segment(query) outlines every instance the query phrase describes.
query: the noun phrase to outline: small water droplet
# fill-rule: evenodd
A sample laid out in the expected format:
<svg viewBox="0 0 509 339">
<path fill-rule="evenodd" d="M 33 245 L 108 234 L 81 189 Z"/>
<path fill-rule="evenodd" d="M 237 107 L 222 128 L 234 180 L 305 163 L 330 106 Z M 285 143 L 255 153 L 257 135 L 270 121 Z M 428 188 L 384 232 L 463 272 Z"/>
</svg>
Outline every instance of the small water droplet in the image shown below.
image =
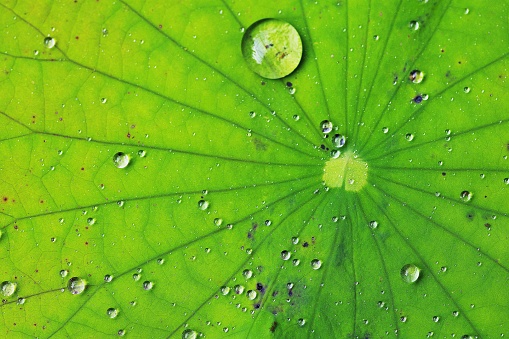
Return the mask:
<svg viewBox="0 0 509 339">
<path fill-rule="evenodd" d="M 440 318 L 439 316 L 438 316 L 433 316 L 432 320 L 434 320 L 432 321 L 436 323 L 439 322 Z"/>
<path fill-rule="evenodd" d="M 96 219 L 91 217 L 87 219 L 87 224 L 90 225 L 90 226 L 95 224 L 96 220 Z"/>
<path fill-rule="evenodd" d="M 104 104 L 107 102 L 107 98 L 101 98 L 101 103 Z"/>
<path fill-rule="evenodd" d="M 281 253 L 281 258 L 286 261 L 287 260 L 289 260 L 291 256 L 291 253 L 289 251 L 285 250 L 284 249 Z"/>
<path fill-rule="evenodd" d="M 206 210 L 209 206 L 209 202 L 206 200 L 200 200 L 198 203 L 198 207 L 202 210 Z"/>
<path fill-rule="evenodd" d="M 293 26 L 286 22 L 275 19 L 262 19 L 252 24 L 245 32 L 242 41 L 242 51 L 244 59 L 251 70 L 261 76 L 270 79 L 277 79 L 286 76 L 294 71 L 300 62 L 302 55 L 302 43 L 299 34 Z"/>
<path fill-rule="evenodd" d="M 51 49 L 52 48 L 56 45 L 56 40 L 54 38 L 50 37 L 46 37 L 44 40 L 44 44 L 46 47 Z"/>
<path fill-rule="evenodd" d="M 453 311 L 452 314 L 454 317 L 458 317 L 459 316 L 459 312 L 457 311 Z"/>
<path fill-rule="evenodd" d="M 239 284 L 234 286 L 234 290 L 236 294 L 242 294 L 244 291 L 244 286 Z"/>
<path fill-rule="evenodd" d="M 104 281 L 108 283 L 112 281 L 113 280 L 113 276 L 109 274 L 108 274 L 104 276 Z"/>
<path fill-rule="evenodd" d="M 102 31 L 103 36 L 107 36 L 109 32 L 108 31 L 106 28 L 103 28 Z"/>
<path fill-rule="evenodd" d="M 465 93 L 469 93 L 471 91 L 470 87 L 464 87 L 464 89 L 463 89 Z"/>
<path fill-rule="evenodd" d="M 227 295 L 230 293 L 230 287 L 226 286 L 222 286 L 220 290 L 222 295 L 226 296 Z"/>
<path fill-rule="evenodd" d="M 147 290 L 151 290 L 153 287 L 153 283 L 150 281 L 144 281 L 143 284 L 143 289 L 149 291 Z"/>
<path fill-rule="evenodd" d="M 248 290 L 250 291 L 247 291 L 246 295 L 249 300 L 254 300 L 257 296 L 257 292 L 253 290 Z"/>
<path fill-rule="evenodd" d="M 400 319 L 401 322 L 405 323 L 407 321 L 407 317 L 405 316 L 401 316 Z"/>
<path fill-rule="evenodd" d="M 64 278 L 68 275 L 69 271 L 64 269 L 62 271 L 61 269 L 59 273 L 62 278 Z"/>
<path fill-rule="evenodd" d="M 71 293 L 75 295 L 80 294 L 85 290 L 86 286 L 86 282 L 84 279 L 77 277 L 73 277 L 68 281 L 67 288 Z"/>
<path fill-rule="evenodd" d="M 408 283 L 413 283 L 418 280 L 420 273 L 421 269 L 416 266 L 412 264 L 408 264 L 404 266 L 403 266 L 400 273 L 403 280 Z"/>
<path fill-rule="evenodd" d="M 297 324 L 301 327 L 305 325 L 306 321 L 304 318 L 300 318 L 299 320 L 298 318 Z"/>
<path fill-rule="evenodd" d="M 141 275 L 137 273 L 134 273 L 133 276 L 132 275 L 134 281 L 139 281 L 141 277 Z"/>
<path fill-rule="evenodd" d="M 296 114 L 294 116 L 293 114 L 293 118 L 295 121 L 299 121 L 300 120 L 300 116 Z"/>
<path fill-rule="evenodd" d="M 465 8 L 464 14 L 469 14 L 470 11 L 469 8 Z"/>
<path fill-rule="evenodd" d="M 187 329 L 182 332 L 182 339 L 196 339 L 198 337 L 198 333 L 196 331 L 189 329 Z"/>
<path fill-rule="evenodd" d="M 270 226 L 272 223 L 272 221 L 267 219 L 268 220 L 264 220 L 266 221 L 264 222 L 266 226 Z"/>
<path fill-rule="evenodd" d="M 335 134 L 332 140 L 334 147 L 340 148 L 344 146 L 346 142 L 346 137 L 340 134 Z"/>
<path fill-rule="evenodd" d="M 389 128 L 387 127 L 383 127 L 382 130 L 383 133 L 386 134 L 389 132 Z"/>
<path fill-rule="evenodd" d="M 369 227 L 373 229 L 376 229 L 378 226 L 378 222 L 374 220 L 373 220 L 369 222 Z"/>
<path fill-rule="evenodd" d="M 19 297 L 17 301 L 18 306 L 19 305 L 21 305 L 25 304 L 26 300 L 25 298 L 21 297 Z"/>
<path fill-rule="evenodd" d="M 405 135 L 405 139 L 408 141 L 412 141 L 414 139 L 414 135 L 410 133 L 408 133 Z"/>
<path fill-rule="evenodd" d="M 422 82 L 424 78 L 424 74 L 422 71 L 418 70 L 414 70 L 410 72 L 409 77 L 409 78 L 413 83 L 417 84 Z"/>
<path fill-rule="evenodd" d="M 113 161 L 116 167 L 119 168 L 123 168 L 127 167 L 130 161 L 130 156 L 122 152 L 117 152 L 113 157 Z"/>
<path fill-rule="evenodd" d="M 373 38 L 376 42 L 377 41 L 379 40 L 379 36 L 378 35 L 374 35 Z"/>
<path fill-rule="evenodd" d="M 300 260 L 298 259 L 294 259 L 293 258 L 292 263 L 294 266 L 298 266 L 300 264 Z"/>
<path fill-rule="evenodd" d="M 462 201 L 467 202 L 468 202 L 472 199 L 473 195 L 473 193 L 466 190 L 460 193 L 460 197 Z"/>
<path fill-rule="evenodd" d="M 253 274 L 253 271 L 249 269 L 245 269 L 242 274 L 243 275 L 245 279 L 249 279 L 252 278 Z"/>
<path fill-rule="evenodd" d="M 291 240 L 292 243 L 296 245 L 297 244 L 299 243 L 299 238 L 297 237 L 292 237 Z"/>
<path fill-rule="evenodd" d="M 322 263 L 319 259 L 313 259 L 311 262 L 311 266 L 314 270 L 318 270 L 321 267 Z"/>
<path fill-rule="evenodd" d="M 214 220 L 214 224 L 217 226 L 221 226 L 223 222 L 224 221 L 220 218 L 215 218 Z"/>
<path fill-rule="evenodd" d="M 39 52 L 38 50 L 34 50 L 33 54 L 34 52 L 34 56 L 36 56 L 40 53 Z"/>
<path fill-rule="evenodd" d="M 137 152 L 138 156 L 142 158 L 146 156 L 146 151 L 144 150 L 140 150 Z"/>
<path fill-rule="evenodd" d="M 117 333 L 118 335 L 119 336 L 123 336 L 127 333 L 126 332 L 124 329 L 120 329 L 120 331 L 119 329 Z"/>
<path fill-rule="evenodd" d="M 418 30 L 420 26 L 419 22 L 417 21 L 410 21 L 409 26 L 410 28 L 414 30 Z"/>
<path fill-rule="evenodd" d="M 503 180 L 504 184 L 509 185 L 509 178 L 504 178 Z"/>
<path fill-rule="evenodd" d="M 123 200 L 119 200 L 118 202 L 117 200 L 117 204 L 119 207 L 123 207 L 125 203 Z"/>
<path fill-rule="evenodd" d="M 333 128 L 333 123 L 328 120 L 323 120 L 320 124 L 320 128 L 322 132 L 322 133 L 327 134 L 331 132 Z"/>
<path fill-rule="evenodd" d="M 119 310 L 115 308 L 108 308 L 106 312 L 108 316 L 112 319 L 116 318 L 118 316 Z"/>
<path fill-rule="evenodd" d="M 8 297 L 14 294 L 17 288 L 17 283 L 8 281 L 5 281 L 0 284 L 0 289 L 3 295 L 3 296 Z"/>
</svg>

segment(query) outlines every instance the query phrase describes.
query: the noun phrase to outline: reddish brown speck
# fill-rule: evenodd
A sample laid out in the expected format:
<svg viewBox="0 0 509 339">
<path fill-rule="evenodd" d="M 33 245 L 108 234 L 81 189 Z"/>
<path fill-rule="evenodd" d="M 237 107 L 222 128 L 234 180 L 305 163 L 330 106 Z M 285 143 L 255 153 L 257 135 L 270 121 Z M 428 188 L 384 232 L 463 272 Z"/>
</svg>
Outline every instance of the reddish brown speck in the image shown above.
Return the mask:
<svg viewBox="0 0 509 339">
<path fill-rule="evenodd" d="M 79 36 L 76 36 L 75 39 L 78 40 L 79 40 Z"/>
<path fill-rule="evenodd" d="M 88 245 L 88 242 L 85 242 L 85 245 Z"/>
<path fill-rule="evenodd" d="M 82 167 L 81 169 L 83 172 L 84 168 L 84 167 Z"/>
<path fill-rule="evenodd" d="M 43 202 L 44 204 L 44 200 L 40 200 L 41 205 Z"/>
<path fill-rule="evenodd" d="M 3 201 L 6 202 L 8 201 L 8 198 L 7 197 L 3 197 Z"/>
</svg>

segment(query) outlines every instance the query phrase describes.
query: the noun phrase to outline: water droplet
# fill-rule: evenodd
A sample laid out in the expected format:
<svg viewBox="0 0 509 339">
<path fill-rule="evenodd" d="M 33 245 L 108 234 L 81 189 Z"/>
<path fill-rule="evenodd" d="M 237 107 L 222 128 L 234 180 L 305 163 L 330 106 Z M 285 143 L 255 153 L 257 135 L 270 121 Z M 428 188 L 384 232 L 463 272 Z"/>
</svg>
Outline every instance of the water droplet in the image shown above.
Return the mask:
<svg viewBox="0 0 509 339">
<path fill-rule="evenodd" d="M 113 319 L 117 317 L 119 312 L 119 310 L 115 308 L 108 308 L 106 312 L 109 317 Z"/>
<path fill-rule="evenodd" d="M 242 274 L 243 275 L 245 279 L 249 279 L 252 278 L 253 274 L 253 271 L 249 269 L 245 269 Z"/>
<path fill-rule="evenodd" d="M 249 115 L 252 119 L 253 118 L 256 116 L 256 112 L 252 111 L 249 113 Z"/>
<path fill-rule="evenodd" d="M 382 130 L 383 133 L 386 134 L 389 132 L 389 128 L 387 127 L 383 127 Z"/>
<path fill-rule="evenodd" d="M 90 226 L 95 224 L 96 220 L 95 218 L 88 218 L 87 220 L 87 224 L 91 225 Z"/>
<path fill-rule="evenodd" d="M 230 290 L 231 289 L 227 286 L 222 286 L 220 290 L 222 295 L 226 296 L 227 295 L 229 294 Z"/>
<path fill-rule="evenodd" d="M 19 305 L 21 305 L 25 304 L 26 300 L 25 298 L 21 297 L 19 297 L 17 301 L 18 306 Z"/>
<path fill-rule="evenodd" d="M 118 335 L 119 336 L 123 336 L 127 333 L 126 332 L 124 329 L 120 329 L 120 331 L 119 329 L 117 333 Z"/>
<path fill-rule="evenodd" d="M 60 271 L 59 273 L 62 278 L 64 278 L 68 275 L 69 271 L 67 270 L 60 270 Z"/>
<path fill-rule="evenodd" d="M 223 222 L 224 221 L 220 218 L 215 218 L 214 220 L 214 224 L 217 226 L 221 226 Z"/>
<path fill-rule="evenodd" d="M 377 303 L 378 307 L 383 308 L 385 306 L 385 302 L 381 301 L 378 301 Z"/>
<path fill-rule="evenodd" d="M 323 120 L 320 124 L 320 126 L 322 133 L 327 134 L 331 132 L 333 128 L 333 123 L 328 120 Z"/>
<path fill-rule="evenodd" d="M 16 290 L 17 286 L 17 283 L 8 281 L 5 281 L 0 284 L 0 289 L 3 295 L 3 296 L 8 297 L 14 294 Z"/>
<path fill-rule="evenodd" d="M 245 32 L 242 41 L 242 51 L 244 59 L 251 70 L 263 77 L 271 79 L 277 79 L 286 76 L 294 71 L 300 62 L 302 55 L 302 43 L 299 34 L 292 25 L 284 21 L 273 19 L 262 19 L 252 24 Z"/>
<path fill-rule="evenodd" d="M 289 88 L 289 92 L 291 95 L 295 94 L 296 90 L 293 86 L 292 88 Z"/>
<path fill-rule="evenodd" d="M 460 195 L 461 200 L 465 202 L 469 202 L 472 198 L 473 197 L 473 193 L 466 190 L 464 191 L 462 191 Z"/>
<path fill-rule="evenodd" d="M 405 135 L 405 139 L 408 141 L 412 141 L 414 139 L 414 135 L 410 133 L 408 133 Z"/>
<path fill-rule="evenodd" d="M 459 316 L 459 312 L 457 311 L 453 311 L 452 314 L 454 317 L 458 317 Z"/>
<path fill-rule="evenodd" d="M 414 30 L 418 30 L 420 26 L 419 22 L 417 21 L 410 21 L 409 26 L 410 28 Z"/>
<path fill-rule="evenodd" d="M 465 93 L 469 93 L 471 91 L 470 87 L 464 87 L 464 89 L 463 89 Z"/>
<path fill-rule="evenodd" d="M 153 287 L 153 283 L 150 281 L 144 281 L 143 284 L 143 289 L 147 290 L 147 291 L 152 289 Z"/>
<path fill-rule="evenodd" d="M 300 264 L 300 260 L 298 259 L 294 259 L 293 258 L 292 263 L 294 266 L 298 266 Z"/>
<path fill-rule="evenodd" d="M 313 259 L 311 262 L 311 266 L 314 270 L 318 270 L 321 267 L 322 263 L 319 259 Z"/>
<path fill-rule="evenodd" d="M 182 339 L 196 339 L 198 337 L 198 333 L 196 331 L 189 329 L 187 329 L 183 331 L 182 335 Z"/>
<path fill-rule="evenodd" d="M 305 319 L 301 318 L 299 320 L 298 318 L 297 324 L 302 327 L 303 326 L 305 325 L 306 321 Z"/>
<path fill-rule="evenodd" d="M 242 285 L 235 285 L 234 288 L 235 293 L 238 294 L 242 294 L 244 291 L 244 286 Z"/>
<path fill-rule="evenodd" d="M 296 245 L 297 244 L 299 243 L 299 238 L 297 237 L 292 237 L 291 240 L 292 243 Z"/>
<path fill-rule="evenodd" d="M 469 14 L 470 11 L 469 8 L 465 8 L 464 14 Z"/>
<path fill-rule="evenodd" d="M 378 226 L 378 222 L 374 220 L 369 222 L 369 227 L 373 229 L 376 229 Z"/>
<path fill-rule="evenodd" d="M 257 296 L 257 292 L 253 290 L 248 290 L 250 291 L 247 291 L 246 295 L 249 300 L 254 300 Z"/>
<path fill-rule="evenodd" d="M 409 78 L 413 83 L 417 84 L 422 82 L 424 78 L 424 74 L 422 71 L 418 70 L 414 70 L 410 72 L 409 77 Z"/>
<path fill-rule="evenodd" d="M 142 158 L 146 156 L 146 151 L 144 150 L 140 150 L 137 152 L 138 156 Z"/>
<path fill-rule="evenodd" d="M 119 200 L 121 201 L 117 201 L 117 205 L 120 207 L 123 207 L 125 203 L 123 200 Z"/>
<path fill-rule="evenodd" d="M 101 103 L 104 104 L 107 102 L 107 98 L 101 98 Z"/>
<path fill-rule="evenodd" d="M 446 266 L 442 266 L 440 270 L 442 270 L 440 271 L 445 273 L 447 271 L 447 267 Z"/>
<path fill-rule="evenodd" d="M 198 203 L 198 207 L 202 210 L 206 210 L 209 206 L 209 202 L 206 200 L 200 200 Z"/>
<path fill-rule="evenodd" d="M 405 316 L 401 316 L 400 319 L 400 321 L 404 323 L 405 322 L 407 321 L 407 317 Z"/>
<path fill-rule="evenodd" d="M 293 114 L 293 118 L 295 121 L 299 121 L 300 120 L 300 116 L 296 114 L 294 116 Z"/>
<path fill-rule="evenodd" d="M 344 146 L 346 142 L 346 137 L 340 134 L 335 134 L 332 140 L 334 147 L 340 148 Z"/>
<path fill-rule="evenodd" d="M 265 222 L 264 222 L 266 226 L 270 226 L 272 223 L 272 221 L 270 220 L 265 220 Z"/>
<path fill-rule="evenodd" d="M 287 260 L 289 260 L 291 256 L 291 253 L 289 251 L 285 250 L 284 249 L 281 253 L 281 258 L 286 261 Z"/>
<path fill-rule="evenodd" d="M 77 295 L 75 294 L 80 294 L 85 290 L 86 286 L 86 281 L 78 277 L 73 277 L 68 281 L 67 288 L 71 293 L 72 294 Z"/>
<path fill-rule="evenodd" d="M 432 320 L 434 320 L 432 321 L 436 323 L 439 322 L 440 318 L 439 316 L 438 316 L 433 316 Z"/>
<path fill-rule="evenodd" d="M 403 266 L 400 273 L 404 281 L 408 283 L 414 283 L 419 277 L 421 269 L 416 266 L 412 264 L 408 264 L 404 266 Z"/>
<path fill-rule="evenodd" d="M 108 274 L 104 276 L 104 281 L 108 283 L 112 281 L 113 280 L 113 276 L 109 274 Z"/>
<path fill-rule="evenodd" d="M 504 178 L 503 181 L 506 185 L 509 185 L 509 178 Z"/>
<path fill-rule="evenodd" d="M 116 167 L 119 168 L 123 168 L 127 167 L 130 161 L 130 156 L 122 152 L 117 152 L 113 157 L 113 161 Z"/>
<path fill-rule="evenodd" d="M 44 44 L 46 47 L 51 49 L 52 48 L 56 45 L 56 40 L 54 38 L 50 37 L 46 37 L 44 40 Z"/>
<path fill-rule="evenodd" d="M 379 36 L 378 35 L 374 35 L 373 38 L 376 42 L 377 41 L 379 40 Z"/>
<path fill-rule="evenodd" d="M 158 265 L 163 265 L 165 261 L 163 258 L 158 258 L 160 259 L 156 259 L 158 260 L 156 261 Z"/>
</svg>

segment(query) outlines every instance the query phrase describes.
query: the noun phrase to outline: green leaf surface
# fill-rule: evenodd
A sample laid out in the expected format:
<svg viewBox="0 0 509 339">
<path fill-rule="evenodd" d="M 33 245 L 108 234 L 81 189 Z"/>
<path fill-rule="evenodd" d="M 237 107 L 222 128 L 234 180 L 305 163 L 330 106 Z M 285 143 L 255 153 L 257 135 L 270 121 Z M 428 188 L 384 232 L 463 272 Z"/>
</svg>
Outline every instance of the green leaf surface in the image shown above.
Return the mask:
<svg viewBox="0 0 509 339">
<path fill-rule="evenodd" d="M 508 109 L 509 1 L 454 0 L 334 1 L 189 1 L 135 0 L 101 1 L 0 0 L 0 280 L 2 293 L 0 336 L 11 338 L 89 338 L 93 337 L 182 338 L 379 338 L 383 337 L 494 338 L 509 335 L 509 245 L 509 120 Z M 251 71 L 242 54 L 241 42 L 249 25 L 269 17 L 290 23 L 300 34 L 304 54 L 296 70 L 280 80 L 266 79 Z M 334 134 L 346 136 L 346 146 L 337 149 Z M 332 133 L 323 134 L 322 121 L 333 122 Z M 129 164 L 113 161 L 120 151 Z"/>
</svg>

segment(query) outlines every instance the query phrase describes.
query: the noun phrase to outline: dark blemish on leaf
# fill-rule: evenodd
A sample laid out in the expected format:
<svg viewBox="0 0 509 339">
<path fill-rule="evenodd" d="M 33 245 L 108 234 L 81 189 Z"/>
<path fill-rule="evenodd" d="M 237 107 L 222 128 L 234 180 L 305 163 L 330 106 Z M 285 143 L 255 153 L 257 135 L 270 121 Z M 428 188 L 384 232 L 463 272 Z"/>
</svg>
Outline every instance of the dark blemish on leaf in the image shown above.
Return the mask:
<svg viewBox="0 0 509 339">
<path fill-rule="evenodd" d="M 272 297 L 276 297 L 278 295 L 279 291 L 275 291 L 272 293 Z"/>
<path fill-rule="evenodd" d="M 442 172 L 442 176 L 446 176 L 446 172 Z"/>
<path fill-rule="evenodd" d="M 250 232 L 249 231 L 247 235 L 248 239 L 252 239 L 253 237 L 252 233 Z"/>
<path fill-rule="evenodd" d="M 270 328 L 270 332 L 273 333 L 274 333 L 277 327 L 278 323 L 275 321 L 274 321 Z"/>
<path fill-rule="evenodd" d="M 76 36 L 75 39 L 78 40 L 79 40 L 79 36 Z"/>
<path fill-rule="evenodd" d="M 255 231 L 257 229 L 258 225 L 257 223 L 253 223 L 252 226 L 253 231 Z"/>
<path fill-rule="evenodd" d="M 315 244 L 316 238 L 313 236 L 311 239 L 312 243 Z"/>
<path fill-rule="evenodd" d="M 255 305 L 254 303 L 254 309 L 260 309 L 261 305 L 260 303 L 256 303 Z"/>
<path fill-rule="evenodd" d="M 266 84 L 263 80 L 261 83 L 262 87 L 263 86 Z"/>
<path fill-rule="evenodd" d="M 7 197 L 3 197 L 3 201 L 6 202 L 8 201 L 8 198 Z"/>
<path fill-rule="evenodd" d="M 265 288 L 262 283 L 258 282 L 256 285 L 256 289 L 262 293 L 262 294 L 265 293 Z"/>
<path fill-rule="evenodd" d="M 82 167 L 81 169 L 83 172 L 84 168 L 84 167 Z"/>
<path fill-rule="evenodd" d="M 302 246 L 306 248 L 309 246 L 308 242 L 304 242 Z"/>
<path fill-rule="evenodd" d="M 491 224 L 489 223 L 485 223 L 484 226 L 489 230 L 491 230 Z"/>
<path fill-rule="evenodd" d="M 293 295 L 293 289 L 289 289 L 288 292 L 288 296 L 292 297 Z"/>
<path fill-rule="evenodd" d="M 422 95 L 418 95 L 413 98 L 413 102 L 418 104 L 422 102 L 423 98 Z"/>
<path fill-rule="evenodd" d="M 267 145 L 257 138 L 255 138 L 254 137 L 253 142 L 257 151 L 266 151 L 267 147 Z"/>
<path fill-rule="evenodd" d="M 441 49 L 441 53 L 444 53 L 446 51 L 443 49 Z"/>
<path fill-rule="evenodd" d="M 163 27 L 162 23 L 161 25 L 160 23 L 158 27 L 160 28 L 158 29 L 160 29 L 164 28 Z"/>
<path fill-rule="evenodd" d="M 468 219 L 472 221 L 474 218 L 474 213 L 470 212 L 471 213 L 467 213 L 467 215 L 466 215 Z"/>
<path fill-rule="evenodd" d="M 287 87 L 291 87 L 294 85 L 290 82 L 287 82 L 286 85 Z"/>
</svg>

